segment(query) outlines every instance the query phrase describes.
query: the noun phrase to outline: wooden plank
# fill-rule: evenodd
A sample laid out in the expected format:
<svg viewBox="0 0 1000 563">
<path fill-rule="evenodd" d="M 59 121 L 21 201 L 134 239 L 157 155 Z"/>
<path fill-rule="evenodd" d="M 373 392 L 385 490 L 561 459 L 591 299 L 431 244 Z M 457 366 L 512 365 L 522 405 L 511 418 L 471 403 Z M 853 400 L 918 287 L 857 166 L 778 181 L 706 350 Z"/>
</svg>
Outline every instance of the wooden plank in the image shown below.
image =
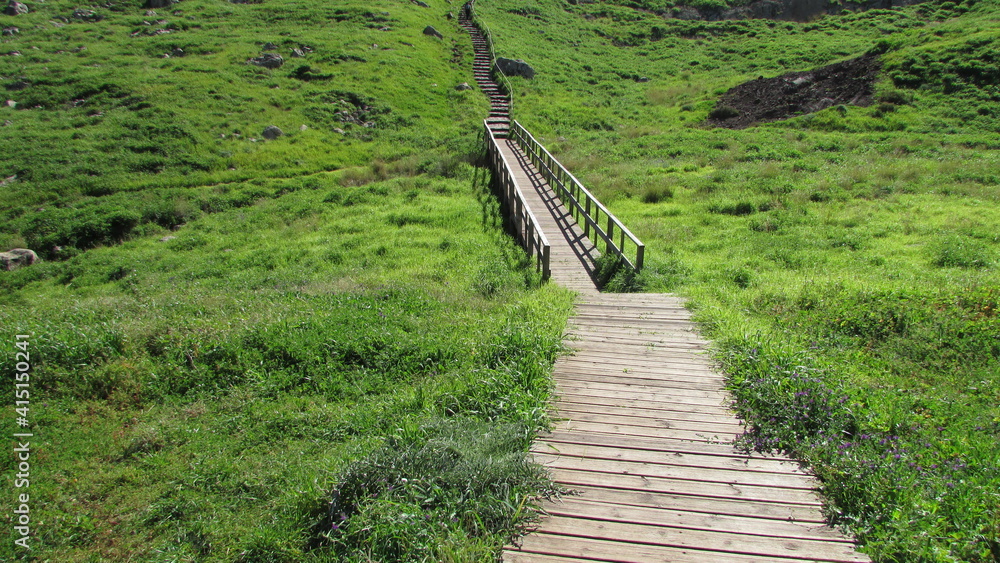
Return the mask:
<svg viewBox="0 0 1000 563">
<path fill-rule="evenodd" d="M 616 446 L 629 449 L 641 449 L 664 452 L 690 452 L 708 455 L 720 455 L 728 457 L 749 458 L 759 458 L 799 463 L 783 456 L 764 456 L 756 453 L 750 455 L 737 451 L 731 444 L 725 443 L 703 444 L 684 441 L 654 438 L 638 437 L 613 437 L 571 432 L 556 429 L 544 435 L 544 443 L 567 443 L 588 444 L 604 446 Z"/>
<path fill-rule="evenodd" d="M 731 426 L 737 431 L 744 431 L 746 427 L 730 414 L 712 415 L 704 413 L 679 411 L 667 408 L 646 408 L 613 404 L 602 404 L 581 399 L 577 401 L 563 397 L 551 402 L 553 416 L 558 416 L 564 412 L 571 415 L 578 414 L 586 414 L 655 419 L 671 422 L 694 423 L 703 422 L 718 426 L 727 427 Z"/>
<path fill-rule="evenodd" d="M 576 367 L 587 368 L 597 367 L 603 372 L 635 373 L 646 375 L 673 375 L 713 381 L 720 385 L 726 381 L 724 377 L 707 367 L 694 365 L 690 363 L 676 363 L 665 359 L 637 357 L 627 359 L 591 354 L 574 354 L 561 357 L 556 361 L 556 367 L 564 369 Z"/>
<path fill-rule="evenodd" d="M 632 372 L 622 373 L 609 372 L 601 373 L 596 370 L 577 370 L 561 369 L 552 375 L 557 384 L 562 381 L 601 382 L 612 384 L 622 384 L 680 389 L 684 389 L 696 391 L 711 391 L 716 392 L 721 386 L 721 382 L 715 382 L 695 377 L 682 377 L 670 375 L 668 380 L 661 375 L 636 374 Z"/>
<path fill-rule="evenodd" d="M 660 562 L 681 563 L 775 563 L 774 558 L 733 554 L 728 554 L 721 559 L 718 552 L 628 543 L 612 540 L 571 537 L 545 533 L 538 533 L 525 537 L 521 542 L 520 553 L 563 554 L 577 561 L 597 561 L 617 563 L 656 563 Z M 815 563 L 815 560 L 806 558 L 783 558 L 780 563 Z M 510 550 L 504 553 L 504 560 L 508 561 L 507 556 L 519 552 Z"/>
<path fill-rule="evenodd" d="M 711 416 L 729 417 L 732 413 L 727 404 L 696 404 L 686 401 L 677 401 L 661 397 L 653 398 L 646 396 L 641 399 L 634 399 L 632 393 L 624 393 L 598 392 L 591 390 L 565 389 L 557 391 L 555 396 L 557 400 L 580 403 L 631 406 L 642 408 L 668 408 L 677 412 L 702 413 Z"/>
<path fill-rule="evenodd" d="M 703 358 L 692 354 L 691 350 L 673 350 L 651 340 L 640 344 L 607 343 L 603 342 L 576 340 L 571 340 L 563 343 L 571 351 L 565 355 L 581 358 L 598 358 L 612 360 L 631 360 L 636 359 L 649 360 L 654 359 L 671 364 L 682 365 L 688 365 L 710 371 L 721 377 L 716 366 L 707 356 Z"/>
<path fill-rule="evenodd" d="M 710 483 L 731 486 L 740 485 L 767 488 L 774 490 L 787 490 L 814 491 L 816 482 L 807 476 L 746 471 L 737 469 L 724 469 L 693 467 L 644 462 L 635 462 L 624 460 L 611 460 L 592 457 L 574 457 L 561 454 L 557 455 L 538 453 L 533 453 L 531 457 L 550 470 L 563 469 L 609 474 L 622 474 L 649 478 L 668 479 L 702 483 Z"/>
<path fill-rule="evenodd" d="M 617 382 L 634 384 L 660 386 L 719 391 L 724 383 L 722 378 L 711 375 L 693 374 L 686 372 L 680 373 L 670 370 L 659 371 L 628 368 L 613 369 L 601 369 L 605 366 L 595 365 L 587 367 L 582 365 L 578 366 L 566 365 L 558 363 L 553 371 L 553 376 L 559 379 L 575 379 L 614 383 Z"/>
<path fill-rule="evenodd" d="M 723 499 L 690 495 L 644 492 L 621 489 L 575 485 L 573 495 L 564 495 L 560 498 L 576 498 L 620 506 L 631 506 L 668 509 L 711 515 L 734 516 L 746 518 L 778 520 L 784 522 L 796 522 L 802 524 L 825 525 L 825 518 L 812 506 L 727 498 Z"/>
<path fill-rule="evenodd" d="M 594 412 L 587 409 L 576 410 L 568 408 L 563 408 L 551 415 L 558 420 L 564 419 L 579 422 L 589 422 L 607 424 L 619 424 L 634 427 L 645 427 L 663 429 L 699 430 L 705 432 L 716 432 L 738 434 L 745 429 L 735 421 L 725 423 L 717 422 L 708 422 L 701 420 L 678 420 L 647 414 L 636 414 L 625 410 L 621 413 Z"/>
<path fill-rule="evenodd" d="M 782 489 L 765 486 L 679 479 L 563 468 L 552 469 L 553 476 L 559 484 L 570 487 L 578 486 L 600 487 L 649 493 L 686 495 L 724 500 L 738 500 L 809 506 L 813 507 L 817 512 L 822 503 L 814 491 L 799 489 Z"/>
<path fill-rule="evenodd" d="M 690 452 L 670 452 L 588 444 L 561 443 L 553 450 L 542 451 L 539 446 L 534 447 L 541 455 L 569 456 L 573 457 L 681 467 L 743 471 L 751 473 L 771 473 L 790 476 L 802 487 L 808 488 L 814 487 L 816 483 L 813 477 L 793 463 L 763 458 L 729 457 L 714 455 L 706 455 Z"/>
<path fill-rule="evenodd" d="M 650 545 L 693 549 L 717 553 L 720 561 L 732 555 L 747 555 L 780 558 L 796 558 L 835 563 L 867 562 L 868 558 L 858 554 L 849 546 L 833 542 L 784 538 L 779 539 L 741 534 L 733 534 L 700 530 L 684 530 L 665 527 L 626 523 L 597 521 L 582 521 L 578 518 L 556 516 L 545 519 L 546 534 L 601 539 L 612 539 Z"/>
<path fill-rule="evenodd" d="M 826 541 L 854 545 L 852 542 L 824 523 L 799 523 L 773 519 L 763 519 L 745 516 L 708 514 L 683 510 L 683 505 L 676 508 L 660 508 L 638 507 L 585 499 L 581 496 L 564 496 L 558 500 L 544 503 L 542 507 L 546 514 L 554 516 L 572 517 L 684 529 L 701 530 L 779 538 Z"/>
<path fill-rule="evenodd" d="M 724 426 L 695 421 L 654 419 L 632 416 L 597 415 L 589 413 L 576 413 L 564 411 L 552 416 L 562 429 L 609 434 L 620 434 L 658 438 L 700 439 L 702 437 L 713 437 L 713 442 L 732 441 L 744 430 L 739 426 L 735 425 Z"/>
<path fill-rule="evenodd" d="M 571 386 L 578 386 L 593 389 L 628 390 L 639 389 L 645 391 L 668 394 L 673 397 L 693 397 L 710 398 L 724 401 L 731 398 L 729 394 L 712 387 L 688 380 L 659 379 L 630 377 L 631 372 L 626 373 L 584 374 L 571 371 L 566 371 L 552 375 L 558 385 Z"/>
<path fill-rule="evenodd" d="M 732 440 L 736 434 L 728 433 L 713 432 L 678 429 L 658 429 L 646 427 L 632 427 L 625 425 L 614 425 L 570 420 L 559 422 L 555 429 L 583 434 L 588 433 L 595 433 L 603 435 L 623 436 L 680 440 L 694 442 L 718 443 Z"/>
<path fill-rule="evenodd" d="M 720 393 L 714 396 L 697 396 L 696 392 L 672 394 L 663 389 L 658 390 L 652 387 L 635 385 L 631 386 L 626 385 L 618 386 L 587 382 L 560 382 L 559 388 L 562 393 L 568 393 L 581 394 L 611 398 L 632 398 L 638 393 L 647 400 L 658 400 L 674 402 L 682 402 L 692 407 L 717 407 L 722 408 L 729 400 L 726 396 Z"/>
</svg>

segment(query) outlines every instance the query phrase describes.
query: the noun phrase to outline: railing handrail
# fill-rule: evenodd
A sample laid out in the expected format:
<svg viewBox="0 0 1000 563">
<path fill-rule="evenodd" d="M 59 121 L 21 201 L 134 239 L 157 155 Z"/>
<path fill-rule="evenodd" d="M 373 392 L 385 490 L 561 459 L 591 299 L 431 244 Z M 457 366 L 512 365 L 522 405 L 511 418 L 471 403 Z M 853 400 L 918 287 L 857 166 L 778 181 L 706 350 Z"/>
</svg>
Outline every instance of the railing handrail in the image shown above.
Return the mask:
<svg viewBox="0 0 1000 563">
<path fill-rule="evenodd" d="M 638 271 L 642 268 L 644 260 L 644 244 L 571 173 L 517 121 L 513 119 L 511 130 L 518 144 L 529 154 L 539 167 L 546 170 L 550 179 L 558 180 L 553 187 L 565 205 L 584 218 L 586 231 L 592 226 L 608 248 L 628 264 L 633 270 Z M 565 176 L 586 199 L 584 204 L 563 186 L 562 181 L 542 158 L 542 154 L 562 172 Z M 614 241 L 614 232 L 609 233 L 602 229 L 598 221 L 590 212 L 592 204 L 598 213 L 603 213 L 608 220 L 621 234 L 621 243 L 616 245 Z M 625 255 L 624 242 L 626 236 L 636 247 L 636 257 L 634 263 Z"/>
<path fill-rule="evenodd" d="M 551 247 L 538 221 L 513 177 L 514 168 L 507 160 L 501 150 L 494 134 L 490 128 L 488 122 L 484 120 L 485 136 L 489 151 L 498 164 L 502 164 L 502 170 L 495 170 L 499 174 L 509 180 L 509 186 L 502 186 L 502 193 L 501 198 L 508 208 L 516 222 L 515 206 L 507 198 L 507 194 L 503 187 L 509 187 L 512 194 L 517 200 L 517 205 L 523 212 L 527 220 L 523 233 L 520 225 L 515 224 L 518 236 L 522 238 L 521 242 L 530 256 L 536 253 L 537 257 L 537 268 L 541 271 L 543 279 L 549 279 L 551 272 L 550 263 Z M 532 251 L 533 245 L 537 252 Z"/>
<path fill-rule="evenodd" d="M 471 0 L 467 3 L 471 23 L 482 31 L 490 51 L 492 70 L 494 74 L 499 76 L 501 84 L 506 91 L 508 104 L 508 115 L 513 116 L 513 111 L 514 99 L 512 86 L 507 76 L 496 64 L 496 55 L 491 31 L 488 26 L 477 18 L 475 10 L 475 0 Z"/>
</svg>

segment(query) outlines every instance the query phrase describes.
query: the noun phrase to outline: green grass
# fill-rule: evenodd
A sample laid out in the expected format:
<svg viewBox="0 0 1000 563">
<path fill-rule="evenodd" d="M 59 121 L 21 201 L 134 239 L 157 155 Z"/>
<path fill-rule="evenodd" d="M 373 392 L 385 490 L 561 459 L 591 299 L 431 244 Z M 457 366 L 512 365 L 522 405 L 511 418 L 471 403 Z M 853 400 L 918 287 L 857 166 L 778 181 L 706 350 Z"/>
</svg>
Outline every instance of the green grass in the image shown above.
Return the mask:
<svg viewBox="0 0 1000 563">
<path fill-rule="evenodd" d="M 21 33 L 3 38 L 0 85 L 15 107 L 1 106 L 0 246 L 35 248 L 44 261 L 0 276 L 0 325 L 32 337 L 32 557 L 56 561 L 171 561 L 490 560 L 531 515 L 526 499 L 553 491 L 523 456 L 531 432 L 546 423 L 547 376 L 569 308 L 570 294 L 540 282 L 529 260 L 501 233 L 498 211 L 474 162 L 486 99 L 453 87 L 471 79 L 472 45 L 441 3 L 426 9 L 407 1 L 305 5 L 287 0 L 242 5 L 189 0 L 148 16 L 139 4 L 99 6 L 100 23 L 69 19 L 77 5 L 53 0 L 14 20 Z M 687 294 L 730 377 L 738 411 L 750 424 L 745 447 L 788 450 L 806 460 L 823 480 L 831 520 L 850 529 L 877 561 L 996 561 L 1000 534 L 997 300 L 999 249 L 995 0 L 948 2 L 818 19 L 807 23 L 678 21 L 634 8 L 667 9 L 667 4 L 480 1 L 477 10 L 494 32 L 499 55 L 526 59 L 538 72 L 534 81 L 515 79 L 517 117 L 649 245 L 646 270 L 629 281 L 602 264 L 610 286 Z M 738 132 L 702 126 L 720 94 L 742 81 L 825 65 L 870 51 L 881 53 L 885 68 L 873 107 L 842 107 Z M 275 71 L 245 64 L 269 41 L 288 61 Z M 270 142 L 260 137 L 269 124 L 286 134 Z M 0 559 L 28 558 L 5 542 Z M 3 458 L 4 480 L 15 472 L 12 456 Z M 427 24 L 440 30 L 444 41 L 421 34 Z M 292 48 L 311 48 L 304 58 L 290 58 Z"/>
<path fill-rule="evenodd" d="M 468 182 L 427 176 L 386 180 L 351 189 L 332 182 L 193 220 L 161 243 L 165 228 L 114 247 L 95 248 L 64 262 L 47 262 L 11 273 L 4 280 L 19 287 L 4 295 L 3 325 L 31 337 L 35 368 L 32 388 L 37 478 L 32 484 L 36 552 L 60 561 L 177 559 L 261 561 L 333 560 L 371 544 L 362 530 L 395 535 L 398 516 L 390 506 L 354 499 L 362 515 L 345 538 L 323 530 L 331 495 L 354 459 L 373 456 L 386 436 L 399 448 L 419 448 L 444 427 L 466 442 L 498 437 L 491 450 L 454 454 L 469 461 L 460 480 L 497 478 L 493 500 L 456 493 L 442 499 L 408 498 L 407 513 L 427 524 L 423 543 L 382 555 L 400 560 L 437 559 L 435 544 L 459 560 L 476 560 L 498 549 L 530 514 L 523 499 L 546 483 L 524 460 L 527 436 L 544 423 L 549 371 L 568 309 L 568 293 L 542 285 L 524 254 L 495 228 L 495 210 L 478 202 Z M 465 515 L 453 522 L 448 514 L 482 512 L 484 506 L 500 512 L 488 526 Z M 426 470 L 403 461 L 393 466 L 399 475 L 420 479 Z M 352 206 L 326 202 L 344 191 L 355 197 Z M 5 559 L 19 556 L 5 544 Z M 518 510 L 500 515 L 511 502 Z"/>
<path fill-rule="evenodd" d="M 995 561 L 1000 553 L 1000 380 L 996 288 L 1000 286 L 1000 228 L 994 70 L 999 36 L 995 2 L 933 3 L 892 11 L 871 11 L 801 23 L 757 21 L 708 22 L 671 20 L 608 2 L 585 4 L 538 3 L 539 20 L 512 13 L 503 2 L 482 2 L 476 9 L 493 30 L 499 55 L 523 58 L 538 71 L 533 81 L 515 79 L 518 118 L 647 244 L 647 269 L 633 280 L 613 278 L 610 287 L 679 292 L 688 297 L 705 332 L 716 341 L 716 355 L 729 378 L 737 412 L 750 426 L 740 444 L 752 449 L 789 451 L 808 463 L 822 480 L 829 518 L 857 536 L 863 549 L 877 561 Z M 876 104 L 866 108 L 844 106 L 736 132 L 702 125 L 721 93 L 746 80 L 818 67 L 871 51 L 884 54 Z"/>
<path fill-rule="evenodd" d="M 43 261 L 0 276 L 3 336 L 31 334 L 31 554 L 4 541 L 0 560 L 183 561 L 485 560 L 491 557 L 534 516 L 528 499 L 551 491 L 551 484 L 525 457 L 529 436 L 547 422 L 548 374 L 569 309 L 570 293 L 541 284 L 531 262 L 501 230 L 498 208 L 474 162 L 486 98 L 453 87 L 471 79 L 472 44 L 443 5 L 425 9 L 409 2 L 308 4 L 286 1 L 247 5 L 189 0 L 147 15 L 139 3 L 97 6 L 102 22 L 63 21 L 78 5 L 58 1 L 35 4 L 15 21 L 21 33 L 4 38 L 0 64 L 0 86 L 16 106 L 0 108 L 1 179 L 9 179 L 0 194 L 0 246 L 36 248 Z M 353 478 L 388 474 L 415 484 L 394 498 L 356 489 L 340 521 L 330 510 Z M 246 64 L 271 42 L 287 63 L 272 71 Z M 435 467 L 430 457 L 447 447 L 454 468 Z M 0 466 L 5 480 L 13 481 L 15 459 L 7 455 Z M 266 142 L 261 133 L 272 124 L 285 135 Z M 421 34 L 427 24 L 438 28 L 444 40 Z M 4 409 L 4 423 L 14 427 L 13 409 Z M 293 48 L 306 48 L 305 58 L 291 58 Z"/>
</svg>

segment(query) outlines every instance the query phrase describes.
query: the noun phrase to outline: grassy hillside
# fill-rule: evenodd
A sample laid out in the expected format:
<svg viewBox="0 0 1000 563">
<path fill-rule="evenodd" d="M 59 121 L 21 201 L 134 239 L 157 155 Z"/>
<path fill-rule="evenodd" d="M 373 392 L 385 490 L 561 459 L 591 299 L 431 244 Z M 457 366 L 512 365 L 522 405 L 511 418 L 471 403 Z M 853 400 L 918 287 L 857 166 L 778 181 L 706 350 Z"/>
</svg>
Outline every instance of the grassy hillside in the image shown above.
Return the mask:
<svg viewBox="0 0 1000 563">
<path fill-rule="evenodd" d="M 31 468 L 30 492 L 31 553 L 6 540 L 0 544 L 0 560 L 103 561 L 256 561 L 487 560 L 528 517 L 525 498 L 549 490 L 547 480 L 523 458 L 532 432 L 544 422 L 549 372 L 569 306 L 569 293 L 543 285 L 522 252 L 500 231 L 498 212 L 471 162 L 487 104 L 480 92 L 456 92 L 454 85 L 471 80 L 472 47 L 440 1 L 428 9 L 407 1 L 310 4 L 280 0 L 257 4 L 188 0 L 150 13 L 138 2 L 110 3 L 73 15 L 79 5 L 56 0 L 29 4 L 30 13 L 0 20 L 20 31 L 1 38 L 0 85 L 12 103 L 1 106 L 0 246 L 34 248 L 44 260 L 30 267 L 0 274 L 0 317 L 6 374 L 15 366 L 15 334 L 29 335 Z M 246 63 L 264 52 L 279 53 L 286 62 L 273 70 Z M 17 460 L 10 454 L 0 464 L 5 482 L 13 484 Z M 2 417 L 6 429 L 18 428 L 12 398 Z M 285 135 L 266 141 L 262 131 L 273 124 Z M 444 40 L 422 34 L 428 24 L 442 32 Z"/>
<path fill-rule="evenodd" d="M 688 295 L 730 378 L 738 412 L 750 423 L 746 447 L 788 450 L 804 458 L 822 479 L 831 519 L 855 533 L 875 561 L 996 561 L 1000 555 L 1000 353 L 997 309 L 1000 284 L 1000 174 L 996 74 L 1000 51 L 1000 11 L 996 2 L 930 3 L 899 10 L 866 12 L 801 23 L 763 21 L 691 22 L 667 19 L 613 2 L 571 4 L 543 0 L 535 3 L 482 2 L 477 9 L 495 33 L 499 55 L 524 59 L 538 71 L 533 80 L 514 79 L 519 118 L 648 245 L 649 268 L 636 281 L 640 288 Z M 866 107 L 844 106 L 741 130 L 711 128 L 704 123 L 722 93 L 745 81 L 824 66 L 869 52 L 879 53 L 882 68 L 873 105 Z"/>
</svg>

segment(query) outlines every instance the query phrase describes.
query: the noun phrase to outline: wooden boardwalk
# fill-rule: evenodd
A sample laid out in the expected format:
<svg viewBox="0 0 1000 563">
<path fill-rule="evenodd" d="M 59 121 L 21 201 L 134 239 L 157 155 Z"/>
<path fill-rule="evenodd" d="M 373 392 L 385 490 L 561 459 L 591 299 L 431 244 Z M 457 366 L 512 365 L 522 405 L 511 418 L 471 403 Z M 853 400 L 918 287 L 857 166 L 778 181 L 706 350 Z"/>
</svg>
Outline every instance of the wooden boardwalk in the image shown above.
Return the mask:
<svg viewBox="0 0 1000 563">
<path fill-rule="evenodd" d="M 870 559 L 856 552 L 852 542 L 824 524 L 816 480 L 792 460 L 737 453 L 730 443 L 742 429 L 729 407 L 723 379 L 703 353 L 707 343 L 699 337 L 680 298 L 665 294 L 601 294 L 591 280 L 596 250 L 518 147 L 508 139 L 500 148 L 509 162 L 521 165 L 513 175 L 551 244 L 552 280 L 580 293 L 565 343 L 576 351 L 555 362 L 556 399 L 552 407 L 558 422 L 551 433 L 537 440 L 532 455 L 549 468 L 555 481 L 575 493 L 543 504 L 546 515 L 536 530 L 504 552 L 504 561 L 515 563 L 556 563 L 574 561 L 647 562 L 862 562 Z"/>
<path fill-rule="evenodd" d="M 730 444 L 742 428 L 729 409 L 723 379 L 704 354 L 705 346 L 680 299 L 666 294 L 601 294 L 593 282 L 594 262 L 600 254 L 514 140 L 508 139 L 510 100 L 492 79 L 488 38 L 471 22 L 471 4 L 462 10 L 461 25 L 471 34 L 476 52 L 474 70 L 477 83 L 492 103 L 487 125 L 498 138 L 500 152 L 513 169 L 512 176 L 550 244 L 551 280 L 578 292 L 577 307 L 565 339 L 575 353 L 560 358 L 553 369 L 557 396 L 552 406 L 557 425 L 532 448 L 535 459 L 547 466 L 556 482 L 574 493 L 542 504 L 546 514 L 536 530 L 502 553 L 508 563 L 567 563 L 572 561 L 714 563 L 869 562 L 869 558 L 855 552 L 852 542 L 824 524 L 816 481 L 793 460 L 737 453 Z"/>
</svg>

